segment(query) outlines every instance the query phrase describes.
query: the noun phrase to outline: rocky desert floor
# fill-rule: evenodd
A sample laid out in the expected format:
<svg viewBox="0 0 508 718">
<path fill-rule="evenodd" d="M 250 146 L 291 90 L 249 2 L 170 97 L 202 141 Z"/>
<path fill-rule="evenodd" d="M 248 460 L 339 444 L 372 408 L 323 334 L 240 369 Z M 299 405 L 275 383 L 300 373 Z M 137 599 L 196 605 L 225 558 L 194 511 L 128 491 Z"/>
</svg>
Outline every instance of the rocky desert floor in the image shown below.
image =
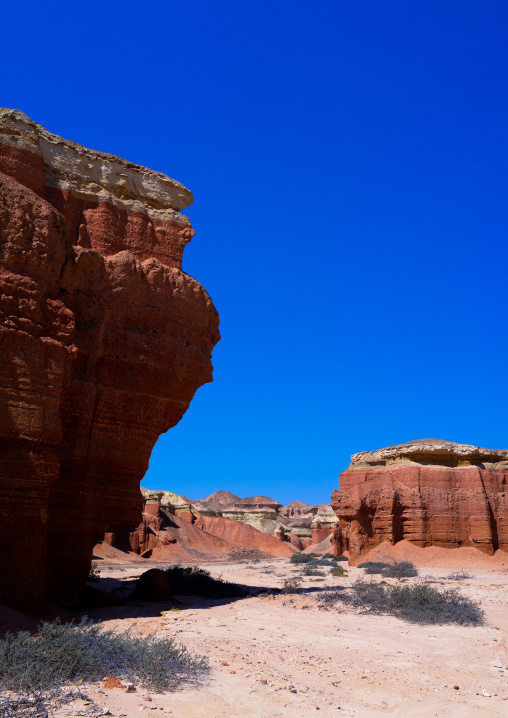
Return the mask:
<svg viewBox="0 0 508 718">
<path fill-rule="evenodd" d="M 490 567 L 468 569 L 471 578 L 458 582 L 448 577 L 457 569 L 425 567 L 417 579 L 403 579 L 408 583 L 425 579 L 438 588 L 457 587 L 465 595 L 480 601 L 487 618 L 483 627 L 448 625 L 417 626 L 390 616 L 357 613 L 353 610 L 319 609 L 318 590 L 327 585 L 350 585 L 365 573 L 359 568 L 349 568 L 347 577 L 304 577 L 301 594 L 260 595 L 247 598 L 216 601 L 181 596 L 177 611 L 173 604 L 132 603 L 127 606 L 89 610 L 86 614 L 110 628 L 135 624 L 133 630 L 173 637 L 192 651 L 208 656 L 212 671 L 199 686 L 185 686 L 175 692 L 162 694 L 148 693 L 138 685 L 135 693 L 125 693 L 122 688 L 88 687 L 90 697 L 116 717 L 140 716 L 140 710 L 174 718 L 294 718 L 353 716 L 357 718 L 392 716 L 399 718 L 466 718 L 508 716 L 508 567 L 504 561 Z M 199 564 L 215 576 L 255 587 L 281 588 L 284 579 L 301 575 L 302 569 L 285 558 L 250 562 Z M 117 564 L 101 562 L 101 588 L 130 591 L 135 579 L 148 567 L 145 563 Z M 65 715 L 82 715 L 87 707 L 80 700 L 65 709 Z"/>
</svg>

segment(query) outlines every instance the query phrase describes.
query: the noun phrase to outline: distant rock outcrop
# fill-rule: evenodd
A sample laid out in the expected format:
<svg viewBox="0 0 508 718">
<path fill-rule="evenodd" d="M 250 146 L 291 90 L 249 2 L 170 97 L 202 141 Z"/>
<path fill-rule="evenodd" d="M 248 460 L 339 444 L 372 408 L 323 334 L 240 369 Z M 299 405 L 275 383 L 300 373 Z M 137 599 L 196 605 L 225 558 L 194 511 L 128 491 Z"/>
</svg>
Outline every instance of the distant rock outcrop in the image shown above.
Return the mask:
<svg viewBox="0 0 508 718">
<path fill-rule="evenodd" d="M 2 540 L 0 600 L 35 610 L 47 600 L 67 607 L 78 603 L 89 572 L 93 546 L 107 530 L 121 530 L 138 524 L 142 506 L 139 485 L 157 437 L 180 421 L 198 387 L 212 379 L 211 350 L 219 338 L 217 314 L 204 288 L 181 270 L 183 249 L 194 233 L 188 219 L 179 212 L 193 201 L 191 193 L 179 183 L 162 174 L 57 137 L 16 110 L 0 109 L 0 535 Z"/>
<path fill-rule="evenodd" d="M 193 502 L 194 507 L 201 515 L 217 516 L 221 516 L 223 509 L 242 500 L 237 496 L 228 491 L 220 490 L 213 493 L 209 496 L 203 499 Z"/>
<path fill-rule="evenodd" d="M 324 504 L 312 506 L 296 500 L 284 507 L 272 498 L 264 496 L 255 496 L 242 499 L 228 491 L 220 490 L 203 499 L 195 501 L 168 491 L 151 491 L 142 489 L 145 504 L 144 513 L 158 515 L 160 507 L 166 509 L 172 514 L 186 519 L 195 525 L 199 525 L 210 533 L 249 547 L 255 545 L 262 549 L 259 536 L 243 533 L 237 528 L 233 529 L 236 524 L 243 524 L 291 545 L 295 550 L 304 550 L 311 546 L 319 543 L 332 534 L 338 520 L 330 505 Z M 224 520 L 222 521 L 204 521 L 205 517 Z M 267 546 L 275 546 L 269 542 Z"/>
<path fill-rule="evenodd" d="M 339 476 L 339 489 L 332 494 L 332 506 L 339 520 L 334 536 L 336 554 L 349 549 L 350 562 L 354 564 L 367 551 L 384 541 L 394 544 L 405 539 L 421 547 L 434 546 L 449 548 L 470 546 L 492 555 L 498 548 L 508 552 L 508 450 L 493 450 L 432 439 L 426 439 L 353 455 L 349 468 Z"/>
<path fill-rule="evenodd" d="M 174 562 L 179 561 L 197 561 L 202 560 L 251 558 L 273 556 L 292 556 L 294 551 L 271 535 L 266 534 L 247 524 L 217 516 L 201 515 L 192 508 L 189 512 L 181 502 L 182 496 L 163 491 L 143 491 L 145 505 L 141 523 L 137 528 L 130 531 L 107 532 L 104 539 L 106 545 L 145 558 Z M 102 551 L 101 546 L 96 546 L 94 552 L 100 555 Z M 169 497 L 175 497 L 176 502 L 173 506 L 169 501 Z"/>
</svg>

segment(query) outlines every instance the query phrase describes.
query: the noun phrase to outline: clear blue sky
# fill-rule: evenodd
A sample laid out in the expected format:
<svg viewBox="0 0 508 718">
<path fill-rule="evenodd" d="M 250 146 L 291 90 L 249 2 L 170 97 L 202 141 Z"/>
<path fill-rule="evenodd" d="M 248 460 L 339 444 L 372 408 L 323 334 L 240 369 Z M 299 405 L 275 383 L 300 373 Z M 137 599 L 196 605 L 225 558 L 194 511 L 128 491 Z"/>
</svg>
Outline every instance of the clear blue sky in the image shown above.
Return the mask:
<svg viewBox="0 0 508 718">
<path fill-rule="evenodd" d="M 0 104 L 22 110 L 56 134 L 161 171 L 181 181 L 193 191 L 195 203 L 188 212 L 197 233 L 184 255 L 184 269 L 205 285 L 220 312 L 222 340 L 213 353 L 215 382 L 200 389 L 181 423 L 158 440 L 144 484 L 199 498 L 223 487 L 239 495 L 267 494 L 285 503 L 297 498 L 312 503 L 327 501 L 352 453 L 429 436 L 490 447 L 508 447 L 507 424 L 507 105 L 507 63 L 508 5 L 505 0 L 390 0 L 256 1 L 226 1 L 70 3 L 9 2 L 2 10 Z"/>
</svg>

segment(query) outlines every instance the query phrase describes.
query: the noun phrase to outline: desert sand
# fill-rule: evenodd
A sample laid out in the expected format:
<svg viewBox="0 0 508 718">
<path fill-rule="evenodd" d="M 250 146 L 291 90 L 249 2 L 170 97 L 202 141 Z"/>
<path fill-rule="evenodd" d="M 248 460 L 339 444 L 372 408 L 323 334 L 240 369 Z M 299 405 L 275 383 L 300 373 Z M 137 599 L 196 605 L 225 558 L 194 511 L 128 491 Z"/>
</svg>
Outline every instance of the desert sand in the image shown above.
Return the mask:
<svg viewBox="0 0 508 718">
<path fill-rule="evenodd" d="M 89 616 L 119 630 L 134 624 L 134 631 L 170 636 L 193 651 L 208 656 L 213 669 L 200 686 L 185 686 L 173 693 L 148 693 L 139 686 L 134 694 L 119 688 L 88 687 L 89 696 L 115 716 L 139 716 L 140 711 L 158 711 L 153 715 L 169 715 L 173 718 L 280 718 L 320 716 L 324 718 L 335 716 L 417 718 L 483 718 L 508 715 L 508 555 L 499 553 L 491 558 L 473 549 L 453 550 L 382 546 L 377 554 L 407 553 L 421 566 L 418 579 L 403 579 L 408 583 L 425 579 L 438 588 L 456 587 L 465 595 L 480 601 L 487 617 L 484 627 L 448 625 L 417 626 L 387 615 L 360 614 L 351 609 L 324 610 L 318 607 L 319 588 L 329 585 L 350 585 L 365 573 L 360 568 L 348 568 L 348 577 L 307 577 L 302 580 L 303 593 L 290 595 L 264 595 L 217 601 L 180 596 L 181 605 L 134 602 L 124 607 L 110 607 L 86 611 Z M 214 575 L 252 586 L 281 587 L 285 578 L 300 576 L 302 569 L 283 558 L 256 562 L 199 564 Z M 100 587 L 128 595 L 136 578 L 148 567 L 145 562 L 122 563 L 102 560 Z M 471 577 L 459 582 L 448 578 L 458 567 L 465 569 Z M 78 700 L 64 715 L 75 715 L 86 707 Z"/>
</svg>

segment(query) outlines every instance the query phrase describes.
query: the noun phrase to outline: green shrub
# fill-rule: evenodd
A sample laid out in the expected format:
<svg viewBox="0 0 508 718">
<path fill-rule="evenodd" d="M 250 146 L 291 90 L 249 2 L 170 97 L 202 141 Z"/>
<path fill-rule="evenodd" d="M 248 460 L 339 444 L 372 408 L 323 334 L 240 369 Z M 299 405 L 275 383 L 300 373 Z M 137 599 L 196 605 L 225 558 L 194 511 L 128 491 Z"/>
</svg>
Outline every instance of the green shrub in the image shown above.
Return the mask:
<svg viewBox="0 0 508 718">
<path fill-rule="evenodd" d="M 366 612 L 388 613 L 411 622 L 421 624 L 437 624 L 452 623 L 475 626 L 484 624 L 484 613 L 479 603 L 459 594 L 455 588 L 441 592 L 425 583 L 419 583 L 412 586 L 385 586 L 380 583 L 357 580 L 350 589 L 336 589 L 319 595 L 320 607 L 330 609 L 338 602 Z"/>
<path fill-rule="evenodd" d="M 165 570 L 168 579 L 172 590 L 175 595 L 195 595 L 207 598 L 214 598 L 218 599 L 225 598 L 244 597 L 249 593 L 248 589 L 235 583 L 225 581 L 221 578 L 216 578 L 212 577 L 209 571 L 194 566 L 190 567 L 182 567 L 178 565 L 174 565 Z"/>
<path fill-rule="evenodd" d="M 291 564 L 292 563 L 306 563 L 315 559 L 316 555 L 315 554 L 301 553 L 295 553 L 290 559 Z"/>
<path fill-rule="evenodd" d="M 339 566 L 334 566 L 336 567 L 331 568 L 329 573 L 333 576 L 336 577 L 341 577 L 348 576 L 348 572 L 343 568 Z"/>
<path fill-rule="evenodd" d="M 385 577 L 397 578 L 414 577 L 418 575 L 418 571 L 413 563 L 406 561 L 401 561 L 387 567 L 382 570 L 382 575 Z"/>
<path fill-rule="evenodd" d="M 208 659 L 193 655 L 183 646 L 176 644 L 173 639 L 157 637 L 153 635 L 142 637 L 133 635 L 130 631 L 103 630 L 100 625 L 85 620 L 80 624 L 43 623 L 40 627 L 40 633 L 33 637 L 27 632 L 20 632 L 16 635 L 8 633 L 0 645 L 0 690 L 38 692 L 53 686 L 62 686 L 79 682 L 92 682 L 101 680 L 104 675 L 113 675 L 119 678 L 138 681 L 145 688 L 159 692 L 174 689 L 184 681 L 195 681 L 209 670 Z"/>
</svg>

